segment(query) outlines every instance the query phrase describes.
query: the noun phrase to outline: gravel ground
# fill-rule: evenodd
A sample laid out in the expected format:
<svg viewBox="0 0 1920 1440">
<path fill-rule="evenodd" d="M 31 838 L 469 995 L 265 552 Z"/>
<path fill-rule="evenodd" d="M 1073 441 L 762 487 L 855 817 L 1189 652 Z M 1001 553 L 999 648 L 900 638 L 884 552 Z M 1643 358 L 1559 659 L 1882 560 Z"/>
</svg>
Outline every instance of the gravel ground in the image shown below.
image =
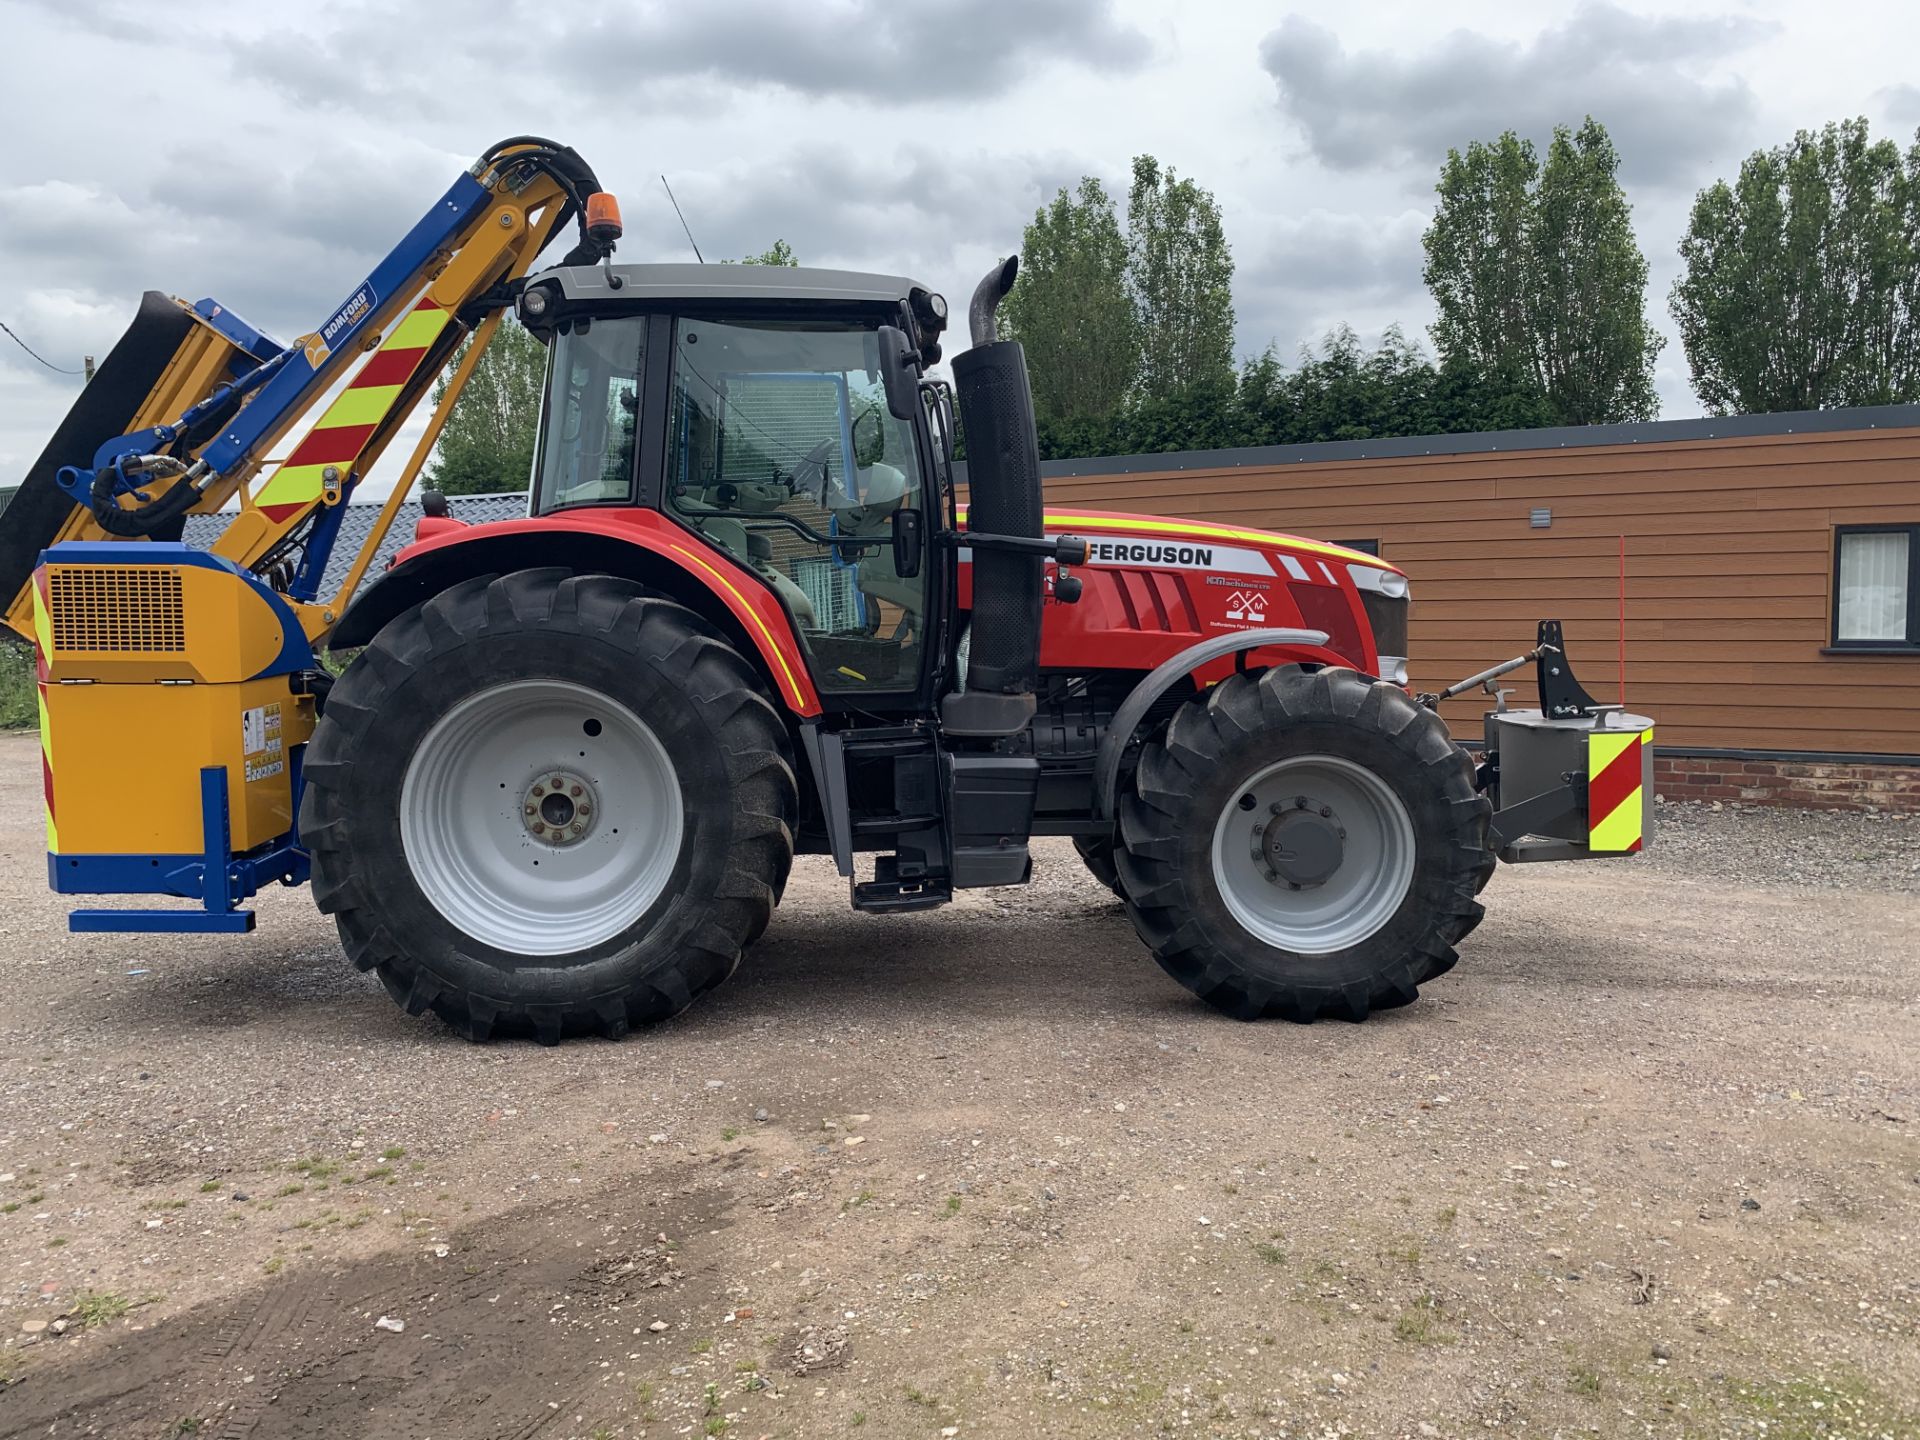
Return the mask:
<svg viewBox="0 0 1920 1440">
<path fill-rule="evenodd" d="M 1658 806 L 1654 847 L 1645 857 L 1650 867 L 1663 874 L 1693 877 L 1736 886 L 1798 886 L 1905 894 L 1920 893 L 1920 816 L 1811 811 L 1689 802 Z"/>
<path fill-rule="evenodd" d="M 1459 966 L 1413 1005 L 1358 1026 L 1239 1025 L 1206 1011 L 1158 971 L 1066 845 L 1043 844 L 1033 888 L 972 894 L 928 917 L 854 916 L 828 866 L 803 861 L 773 927 L 728 986 L 683 1018 L 621 1044 L 471 1046 L 402 1013 L 349 965 L 302 893 L 263 896 L 260 933 L 230 940 L 68 936 L 43 884 L 34 742 L 0 738 L 0 1436 L 1289 1436 L 1920 1437 L 1920 895 L 1920 825 L 1890 819 L 1667 807 L 1656 851 L 1635 861 L 1503 870 Z"/>
</svg>

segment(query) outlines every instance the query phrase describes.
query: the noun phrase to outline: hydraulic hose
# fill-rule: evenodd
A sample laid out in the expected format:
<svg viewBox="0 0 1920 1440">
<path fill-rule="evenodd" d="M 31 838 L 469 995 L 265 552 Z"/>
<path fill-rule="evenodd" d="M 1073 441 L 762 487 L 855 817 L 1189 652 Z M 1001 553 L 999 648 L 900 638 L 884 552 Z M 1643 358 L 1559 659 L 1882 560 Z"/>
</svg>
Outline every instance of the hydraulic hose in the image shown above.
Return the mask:
<svg viewBox="0 0 1920 1440">
<path fill-rule="evenodd" d="M 117 503 L 117 472 L 110 466 L 97 471 L 90 493 L 90 510 L 94 519 L 107 533 L 127 538 L 139 538 L 153 535 L 182 518 L 201 496 L 188 467 L 171 457 L 155 456 L 143 458 L 168 464 L 179 477 L 164 495 L 133 510 L 122 509 Z"/>
<path fill-rule="evenodd" d="M 607 259 L 612 251 L 611 243 L 590 239 L 585 224 L 585 198 L 602 188 L 593 169 L 576 150 L 540 136 L 520 135 L 497 142 L 483 154 L 483 163 L 505 166 L 529 164 L 548 174 L 561 186 L 568 197 L 559 222 L 564 225 L 570 218 L 578 221 L 579 241 L 561 260 L 561 265 L 594 264 Z M 515 147 L 533 147 L 514 154 L 502 153 Z"/>
</svg>

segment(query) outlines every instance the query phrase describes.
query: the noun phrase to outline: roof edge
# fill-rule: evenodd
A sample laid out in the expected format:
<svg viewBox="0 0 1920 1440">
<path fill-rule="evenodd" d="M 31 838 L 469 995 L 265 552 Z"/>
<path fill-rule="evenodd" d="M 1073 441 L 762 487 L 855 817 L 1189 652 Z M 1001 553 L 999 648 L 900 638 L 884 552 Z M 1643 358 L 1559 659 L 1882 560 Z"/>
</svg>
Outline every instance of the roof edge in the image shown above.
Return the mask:
<svg viewBox="0 0 1920 1440">
<path fill-rule="evenodd" d="M 1144 472 L 1248 468 L 1372 459 L 1395 459 L 1764 437 L 1809 433 L 1838 433 L 1884 429 L 1920 429 L 1920 404 L 1906 404 L 1583 426 L 1554 427 L 1164 453 L 1052 460 L 1041 464 L 1045 478 L 1092 477 Z"/>
</svg>

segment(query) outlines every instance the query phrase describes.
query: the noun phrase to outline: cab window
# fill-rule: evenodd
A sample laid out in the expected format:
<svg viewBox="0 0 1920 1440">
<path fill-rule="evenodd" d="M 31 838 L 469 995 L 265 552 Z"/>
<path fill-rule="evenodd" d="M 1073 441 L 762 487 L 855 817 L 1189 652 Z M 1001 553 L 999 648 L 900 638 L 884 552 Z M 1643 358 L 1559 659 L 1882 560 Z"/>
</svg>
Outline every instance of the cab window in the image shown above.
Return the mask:
<svg viewBox="0 0 1920 1440">
<path fill-rule="evenodd" d="M 548 381 L 536 454 L 533 503 L 534 514 L 572 505 L 630 502 L 635 471 L 646 327 L 644 316 L 583 321 L 556 335 L 551 342 Z"/>
</svg>

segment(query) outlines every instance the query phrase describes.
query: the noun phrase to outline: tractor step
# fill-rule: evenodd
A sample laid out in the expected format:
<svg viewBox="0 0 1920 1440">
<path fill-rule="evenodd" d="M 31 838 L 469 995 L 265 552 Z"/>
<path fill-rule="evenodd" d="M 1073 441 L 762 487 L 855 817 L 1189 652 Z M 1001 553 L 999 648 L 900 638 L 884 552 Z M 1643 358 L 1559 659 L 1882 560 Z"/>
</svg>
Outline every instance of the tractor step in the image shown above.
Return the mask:
<svg viewBox="0 0 1920 1440">
<path fill-rule="evenodd" d="M 920 874 L 903 878 L 899 872 L 899 857 L 895 855 L 876 856 L 873 881 L 854 882 L 851 887 L 851 902 L 854 908 L 871 913 L 922 911 L 939 907 L 951 899 L 952 887 L 947 877 Z"/>
<path fill-rule="evenodd" d="M 941 907 L 951 899 L 951 893 L 944 883 L 907 884 L 874 881 L 855 883 L 852 888 L 852 904 L 855 909 L 871 913 L 886 913 L 924 911 Z"/>
</svg>

